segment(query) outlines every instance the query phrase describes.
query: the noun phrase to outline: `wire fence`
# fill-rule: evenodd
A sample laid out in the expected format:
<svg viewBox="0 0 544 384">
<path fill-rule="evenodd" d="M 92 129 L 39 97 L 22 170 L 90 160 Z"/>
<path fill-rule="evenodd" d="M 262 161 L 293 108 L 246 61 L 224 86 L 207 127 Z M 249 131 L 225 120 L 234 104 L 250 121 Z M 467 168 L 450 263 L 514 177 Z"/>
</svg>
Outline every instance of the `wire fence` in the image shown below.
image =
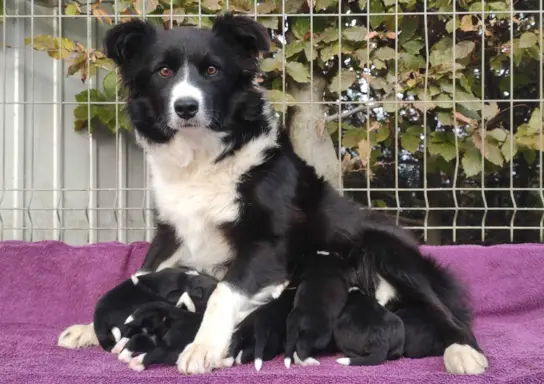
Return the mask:
<svg viewBox="0 0 544 384">
<path fill-rule="evenodd" d="M 104 55 L 101 40 L 110 25 L 143 16 L 159 27 L 172 28 L 180 25 L 209 28 L 217 14 L 225 10 L 253 17 L 269 29 L 273 48 L 262 59 L 262 73 L 259 80 L 290 133 L 297 151 L 344 194 L 394 217 L 398 223 L 414 230 L 423 240 L 433 244 L 472 243 L 539 242 L 544 239 L 543 140 L 544 83 L 543 42 L 543 0 L 498 1 L 446 0 L 202 0 L 77 0 L 0 0 L 2 43 L 0 114 L 1 123 L 0 239 L 42 240 L 55 239 L 77 244 L 93 242 L 150 240 L 153 230 L 152 204 L 146 160 L 132 138 L 130 123 L 123 108 L 124 90 L 119 88 L 115 67 Z"/>
</svg>

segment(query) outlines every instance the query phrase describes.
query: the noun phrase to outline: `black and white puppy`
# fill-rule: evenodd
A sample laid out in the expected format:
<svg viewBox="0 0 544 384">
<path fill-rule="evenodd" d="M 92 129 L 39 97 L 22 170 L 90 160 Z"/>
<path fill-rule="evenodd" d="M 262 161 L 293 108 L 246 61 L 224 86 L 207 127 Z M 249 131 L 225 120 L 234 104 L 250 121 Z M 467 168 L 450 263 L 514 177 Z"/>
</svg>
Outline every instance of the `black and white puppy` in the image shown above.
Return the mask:
<svg viewBox="0 0 544 384">
<path fill-rule="evenodd" d="M 180 355 L 177 365 L 181 373 L 201 373 L 222 367 L 234 329 L 246 316 L 278 294 L 291 278 L 291 267 L 301 255 L 316 249 L 328 249 L 350 258 L 354 250 L 374 255 L 363 260 L 363 267 L 373 271 L 411 302 L 424 303 L 426 312 L 439 330 L 440 338 L 449 341 L 443 356 L 448 372 L 480 374 L 486 370 L 487 362 L 470 330 L 470 323 L 459 320 L 456 311 L 467 306 L 441 287 L 442 271 L 423 257 L 413 236 L 374 212 L 367 210 L 341 196 L 295 153 L 287 135 L 257 84 L 259 54 L 270 46 L 267 30 L 253 19 L 226 15 L 217 17 L 211 30 L 185 27 L 163 31 L 140 19 L 120 24 L 108 31 L 105 41 L 107 56 L 116 63 L 128 93 L 127 108 L 140 145 L 146 153 L 151 174 L 151 183 L 157 215 L 157 230 L 151 247 L 142 266 L 142 271 L 156 271 L 169 266 L 183 265 L 214 276 L 220 281 L 211 296 L 200 327 L 194 340 Z M 93 342 L 92 326 L 76 326 L 60 334 L 59 345 L 73 348 Z"/>
<path fill-rule="evenodd" d="M 132 314 L 143 305 L 147 303 L 161 301 L 180 307 L 184 306 L 189 311 L 203 313 L 206 307 L 207 301 L 217 284 L 216 280 L 212 277 L 200 274 L 193 270 L 186 268 L 168 268 L 161 271 L 144 275 L 134 276 L 118 285 L 101 297 L 95 308 L 93 324 L 98 341 L 102 348 L 117 354 L 121 352 L 129 338 L 123 330 L 125 324 L 130 321 Z"/>
<path fill-rule="evenodd" d="M 233 336 L 229 350 L 228 356 L 235 357 L 235 363 L 242 364 L 253 361 L 257 371 L 261 370 L 264 361 L 271 360 L 284 351 L 286 335 L 286 320 L 288 315 L 292 309 L 296 291 L 296 287 L 289 287 L 284 290 L 279 298 L 268 303 L 253 312 L 240 323 Z"/>
<path fill-rule="evenodd" d="M 363 294 L 358 288 L 350 288 L 346 305 L 342 311 L 334 327 L 334 339 L 336 346 L 346 357 L 337 360 L 338 364 L 349 365 L 378 365 L 387 360 L 399 359 L 403 354 L 405 335 L 404 325 L 399 317 L 378 303 L 374 297 Z"/>
<path fill-rule="evenodd" d="M 336 254 L 332 254 L 327 251 L 319 251 L 314 255 L 308 255 L 307 260 L 303 265 L 300 284 L 298 285 L 293 308 L 287 319 L 287 335 L 285 351 L 285 366 L 289 367 L 293 358 L 295 362 L 306 365 L 317 364 L 316 360 L 311 357 L 312 353 L 328 351 L 333 350 L 333 329 L 340 314 L 345 305 L 348 296 L 349 280 L 348 267 L 345 260 Z"/>
</svg>

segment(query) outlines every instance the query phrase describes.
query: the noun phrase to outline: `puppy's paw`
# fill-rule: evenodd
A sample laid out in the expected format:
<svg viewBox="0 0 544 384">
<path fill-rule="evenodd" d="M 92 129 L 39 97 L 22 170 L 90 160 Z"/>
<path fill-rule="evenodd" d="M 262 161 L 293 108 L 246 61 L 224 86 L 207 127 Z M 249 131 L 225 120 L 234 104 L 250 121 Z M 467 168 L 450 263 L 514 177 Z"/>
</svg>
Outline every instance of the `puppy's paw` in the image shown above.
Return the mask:
<svg viewBox="0 0 544 384">
<path fill-rule="evenodd" d="M 111 353 L 116 354 L 120 354 L 123 350 L 130 339 L 126 337 L 124 337 L 120 339 L 113 348 L 112 347 Z"/>
<path fill-rule="evenodd" d="M 132 359 L 133 352 L 128 349 L 124 348 L 118 356 L 118 359 L 122 362 L 126 363 L 130 363 Z"/>
<path fill-rule="evenodd" d="M 222 346 L 207 342 L 194 342 L 189 344 L 180 355 L 177 362 L 177 366 L 179 371 L 184 374 L 200 374 L 212 371 L 213 369 L 222 367 L 224 359 L 223 357 L 224 349 Z"/>
<path fill-rule="evenodd" d="M 317 360 L 311 357 L 306 358 L 305 360 L 301 360 L 298 355 L 297 352 L 294 352 L 293 358 L 296 365 L 308 366 L 315 365 L 320 365 L 320 362 Z"/>
<path fill-rule="evenodd" d="M 444 361 L 447 372 L 454 374 L 478 375 L 484 373 L 488 367 L 488 359 L 480 352 L 468 345 L 454 343 L 445 349 L 444 356 Z"/>
<path fill-rule="evenodd" d="M 129 368 L 137 372 L 141 372 L 146 369 L 145 368 L 143 361 L 146 354 L 144 353 L 132 358 L 128 364 Z"/>
<path fill-rule="evenodd" d="M 64 330 L 59 336 L 57 345 L 64 348 L 74 349 L 79 348 L 98 345 L 98 340 L 95 333 L 93 324 L 91 323 L 89 324 L 81 324 L 73 325 Z"/>
</svg>

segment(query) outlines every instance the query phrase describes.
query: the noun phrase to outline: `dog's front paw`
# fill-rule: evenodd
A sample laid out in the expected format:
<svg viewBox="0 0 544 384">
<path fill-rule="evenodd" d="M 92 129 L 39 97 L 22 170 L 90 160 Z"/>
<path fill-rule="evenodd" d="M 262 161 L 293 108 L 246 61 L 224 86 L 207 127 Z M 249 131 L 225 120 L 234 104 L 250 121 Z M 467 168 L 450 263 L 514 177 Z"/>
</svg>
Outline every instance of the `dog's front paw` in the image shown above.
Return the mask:
<svg viewBox="0 0 544 384">
<path fill-rule="evenodd" d="M 92 346 L 98 345 L 98 340 L 95 333 L 93 323 L 88 324 L 79 324 L 71 326 L 64 330 L 59 336 L 57 345 L 65 348 L 74 349 L 83 347 Z"/>
<path fill-rule="evenodd" d="M 454 374 L 459 374 L 476 375 L 484 373 L 488 367 L 488 360 L 483 354 L 472 347 L 468 345 L 452 344 L 445 350 L 444 357 L 444 361 L 447 372 Z"/>
<path fill-rule="evenodd" d="M 214 369 L 224 366 L 224 347 L 208 342 L 193 342 L 187 346 L 178 358 L 177 365 L 179 371 L 184 374 L 200 374 L 212 371 Z"/>
</svg>

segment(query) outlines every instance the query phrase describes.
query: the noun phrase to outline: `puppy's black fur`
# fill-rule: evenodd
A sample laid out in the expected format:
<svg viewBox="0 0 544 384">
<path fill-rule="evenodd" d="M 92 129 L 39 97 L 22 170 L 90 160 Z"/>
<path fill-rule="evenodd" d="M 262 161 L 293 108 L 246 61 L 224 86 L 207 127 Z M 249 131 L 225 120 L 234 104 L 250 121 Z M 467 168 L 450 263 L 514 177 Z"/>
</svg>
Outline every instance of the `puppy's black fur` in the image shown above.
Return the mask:
<svg viewBox="0 0 544 384">
<path fill-rule="evenodd" d="M 203 313 L 209 297 L 215 288 L 217 281 L 212 277 L 204 275 L 193 275 L 194 271 L 187 268 L 169 268 L 161 271 L 140 276 L 125 281 L 106 293 L 97 303 L 94 314 L 94 327 L 99 343 L 103 349 L 110 351 L 119 340 L 119 335 L 113 335 L 116 331 L 125 336 L 124 325 L 128 317 L 144 304 L 152 302 L 161 301 L 175 305 L 184 293 L 188 294 L 196 311 Z M 112 333 L 113 328 L 119 329 Z"/>
<path fill-rule="evenodd" d="M 153 270 L 166 260 L 208 271 L 223 280 L 226 286 L 245 297 L 251 297 L 268 286 L 290 279 L 293 267 L 299 263 L 300 256 L 317 249 L 325 249 L 339 254 L 358 265 L 367 277 L 368 291 L 373 292 L 378 275 L 391 284 L 399 295 L 398 301 L 407 308 L 417 307 L 435 327 L 437 336 L 445 345 L 464 344 L 480 350 L 471 329 L 469 307 L 458 284 L 444 269 L 421 254 L 417 242 L 410 233 L 398 227 L 378 213 L 367 210 L 339 194 L 296 154 L 283 127 L 279 126 L 263 94 L 254 84 L 258 72 L 257 53 L 270 46 L 266 30 L 254 20 L 226 15 L 217 18 L 211 30 L 181 27 L 166 31 L 156 29 L 148 23 L 136 20 L 116 26 L 108 32 L 105 42 L 108 55 L 118 66 L 129 95 L 127 107 L 136 132 L 153 165 L 153 180 L 162 181 L 152 185 L 160 224 L 142 269 Z M 190 89 L 200 99 L 199 115 L 192 119 L 178 118 L 173 106 L 179 101 L 176 89 Z M 192 196 L 210 196 L 187 204 L 169 204 L 183 191 L 189 189 Z M 486 368 L 467 353 L 467 367 L 480 374 Z M 330 330 L 316 336 L 310 344 L 322 346 L 330 337 Z M 213 195 L 218 177 L 222 178 L 224 194 Z M 193 231 L 185 223 L 195 223 L 208 231 Z M 239 175 L 224 170 L 241 169 L 248 170 Z M 212 242 L 225 248 L 220 251 L 208 245 Z M 222 319 L 213 319 L 212 329 Z M 184 255 L 199 255 L 194 258 L 183 259 Z M 331 326 L 326 323 L 318 329 L 324 330 Z M 235 212 L 226 219 L 223 212 Z M 195 156 L 178 158 L 187 153 Z"/>
<path fill-rule="evenodd" d="M 239 362 L 243 364 L 258 359 L 265 361 L 272 359 L 284 351 L 286 332 L 286 319 L 293 306 L 294 299 L 296 291 L 295 287 L 289 287 L 284 290 L 278 299 L 276 299 L 264 305 L 255 311 L 240 323 L 232 338 L 228 356 L 236 358 L 241 351 Z"/>
<path fill-rule="evenodd" d="M 326 253 L 326 254 L 309 255 L 303 269 L 300 284 L 297 289 L 293 309 L 287 317 L 287 335 L 285 351 L 286 358 L 292 358 L 295 351 L 301 360 L 306 360 L 314 352 L 325 351 L 333 348 L 332 337 L 334 326 L 346 302 L 348 294 L 348 270 L 345 261 L 338 255 Z"/>
<path fill-rule="evenodd" d="M 338 349 L 349 359 L 346 365 L 377 365 L 387 360 L 399 359 L 403 354 L 405 338 L 405 330 L 402 320 L 395 314 L 378 304 L 375 298 L 362 293 L 358 288 L 349 292 L 347 302 L 334 327 L 334 340 Z"/>
</svg>

